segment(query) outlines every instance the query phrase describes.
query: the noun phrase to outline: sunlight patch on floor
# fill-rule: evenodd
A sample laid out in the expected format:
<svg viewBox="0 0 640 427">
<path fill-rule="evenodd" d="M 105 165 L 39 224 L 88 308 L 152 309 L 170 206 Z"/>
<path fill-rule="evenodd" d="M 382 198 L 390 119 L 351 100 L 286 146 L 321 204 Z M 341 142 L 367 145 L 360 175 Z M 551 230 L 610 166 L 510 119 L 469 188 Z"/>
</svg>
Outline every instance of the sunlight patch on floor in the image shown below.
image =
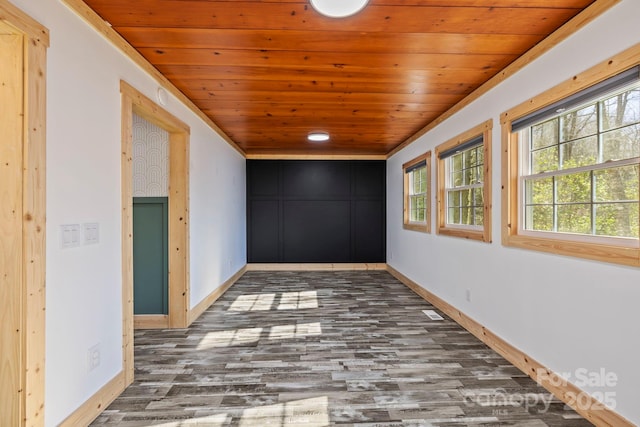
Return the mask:
<svg viewBox="0 0 640 427">
<path fill-rule="evenodd" d="M 305 309 L 318 308 L 318 302 L 317 291 L 302 291 L 300 292 L 286 292 L 282 294 L 277 310 Z"/>
<path fill-rule="evenodd" d="M 268 340 L 280 340 L 298 338 L 302 338 L 312 336 L 318 336 L 322 334 L 322 328 L 320 322 L 307 323 L 280 325 L 273 326 L 270 328 L 251 328 L 209 332 L 203 336 L 197 346 L 197 350 L 205 350 L 213 348 L 217 348 L 248 345 L 256 343 L 260 340 L 263 331 L 269 330 Z"/>
<path fill-rule="evenodd" d="M 295 324 L 272 326 L 269 336 L 269 340 L 300 338 L 310 336 L 318 336 L 322 334 L 322 330 L 320 322 L 315 322 L 311 323 Z"/>
<path fill-rule="evenodd" d="M 227 347 L 235 345 L 245 345 L 257 342 L 260 338 L 263 328 L 249 328 L 245 329 L 242 329 L 210 332 L 205 335 L 198 344 L 197 350 L 204 350 L 212 348 Z"/>
<path fill-rule="evenodd" d="M 269 294 L 263 294 L 241 295 L 233 302 L 228 311 L 266 311 L 270 310 L 276 295 L 274 292 Z"/>
</svg>

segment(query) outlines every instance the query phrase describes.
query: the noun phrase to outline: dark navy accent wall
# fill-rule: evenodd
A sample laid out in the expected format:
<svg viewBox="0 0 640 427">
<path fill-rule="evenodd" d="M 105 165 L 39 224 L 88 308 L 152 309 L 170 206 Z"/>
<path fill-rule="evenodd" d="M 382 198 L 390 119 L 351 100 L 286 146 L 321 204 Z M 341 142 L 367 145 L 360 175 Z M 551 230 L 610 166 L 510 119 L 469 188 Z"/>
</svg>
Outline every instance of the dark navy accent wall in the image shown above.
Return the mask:
<svg viewBox="0 0 640 427">
<path fill-rule="evenodd" d="M 294 262 L 317 263 L 378 263 L 386 261 L 386 161 L 247 160 L 247 262 L 260 263 Z"/>
</svg>

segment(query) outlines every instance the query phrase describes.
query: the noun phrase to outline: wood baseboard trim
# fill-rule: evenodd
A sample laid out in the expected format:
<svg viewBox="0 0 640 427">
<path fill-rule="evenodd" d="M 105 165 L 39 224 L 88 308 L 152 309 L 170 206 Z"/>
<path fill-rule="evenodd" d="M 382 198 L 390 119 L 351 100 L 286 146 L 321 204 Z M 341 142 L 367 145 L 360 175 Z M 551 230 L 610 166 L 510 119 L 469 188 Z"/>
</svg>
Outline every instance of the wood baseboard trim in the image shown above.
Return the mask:
<svg viewBox="0 0 640 427">
<path fill-rule="evenodd" d="M 387 263 L 251 263 L 247 265 L 247 271 L 349 271 L 372 270 L 387 270 Z"/>
<path fill-rule="evenodd" d="M 169 328 L 169 315 L 134 315 L 134 329 L 164 329 Z"/>
<path fill-rule="evenodd" d="M 88 426 L 94 420 L 124 391 L 128 384 L 125 383 L 125 375 L 123 370 L 111 380 L 85 402 L 59 425 L 61 427 L 69 427 Z"/>
<path fill-rule="evenodd" d="M 201 301 L 193 308 L 189 312 L 188 321 L 188 325 L 190 325 L 203 313 L 219 298 L 247 271 L 247 266 L 245 265 L 219 287 L 212 292 Z"/>
<path fill-rule="evenodd" d="M 596 426 L 627 427 L 634 427 L 635 425 L 610 408 L 604 405 L 589 394 L 561 377 L 556 373 L 507 342 L 458 309 L 422 287 L 392 267 L 388 265 L 387 271 L 428 302 L 443 312 L 511 363 Z"/>
</svg>

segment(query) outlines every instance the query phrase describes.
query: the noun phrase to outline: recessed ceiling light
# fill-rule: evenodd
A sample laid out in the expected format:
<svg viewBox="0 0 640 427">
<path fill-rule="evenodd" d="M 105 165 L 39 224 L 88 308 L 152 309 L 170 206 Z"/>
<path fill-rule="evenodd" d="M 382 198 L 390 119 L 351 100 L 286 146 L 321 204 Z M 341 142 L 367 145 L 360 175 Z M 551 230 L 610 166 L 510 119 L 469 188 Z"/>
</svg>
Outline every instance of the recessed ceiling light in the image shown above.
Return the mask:
<svg viewBox="0 0 640 427">
<path fill-rule="evenodd" d="M 326 132 L 320 131 L 315 131 L 317 132 L 312 132 L 308 134 L 307 138 L 309 141 L 316 142 L 322 142 L 326 141 L 330 139 L 330 135 Z"/>
<path fill-rule="evenodd" d="M 309 0 L 314 9 L 325 16 L 335 18 L 341 18 L 353 15 L 361 11 L 367 4 L 369 0 Z"/>
</svg>

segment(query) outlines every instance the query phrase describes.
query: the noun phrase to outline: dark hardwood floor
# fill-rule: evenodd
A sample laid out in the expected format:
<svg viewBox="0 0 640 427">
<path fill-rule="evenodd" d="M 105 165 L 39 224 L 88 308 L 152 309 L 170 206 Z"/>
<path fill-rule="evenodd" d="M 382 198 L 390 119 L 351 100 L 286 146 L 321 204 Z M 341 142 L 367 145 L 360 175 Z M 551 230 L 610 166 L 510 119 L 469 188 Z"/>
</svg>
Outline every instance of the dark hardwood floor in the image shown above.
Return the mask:
<svg viewBox="0 0 640 427">
<path fill-rule="evenodd" d="M 450 319 L 431 320 L 421 311 L 435 309 L 385 271 L 361 271 L 357 272 L 248 272 L 188 329 L 137 331 L 135 335 L 135 382 L 94 421 L 94 426 L 303 426 L 310 427 L 333 426 L 383 427 L 408 426 L 587 426 L 591 425 Z"/>
</svg>

